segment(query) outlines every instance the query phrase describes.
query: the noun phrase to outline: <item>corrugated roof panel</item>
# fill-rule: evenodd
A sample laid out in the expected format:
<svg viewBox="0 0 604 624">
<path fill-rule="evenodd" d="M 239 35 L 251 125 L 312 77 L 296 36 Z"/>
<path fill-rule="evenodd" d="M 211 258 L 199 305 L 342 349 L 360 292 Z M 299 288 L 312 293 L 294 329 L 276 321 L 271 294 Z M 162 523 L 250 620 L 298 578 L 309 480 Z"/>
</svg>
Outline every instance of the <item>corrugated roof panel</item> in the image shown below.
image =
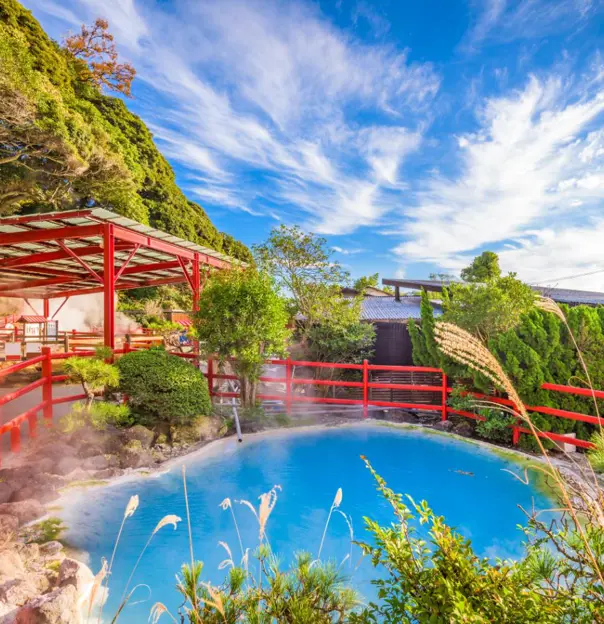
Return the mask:
<svg viewBox="0 0 604 624">
<path fill-rule="evenodd" d="M 398 303 L 393 296 L 384 297 L 379 297 L 367 297 L 362 300 L 361 307 L 361 320 L 373 321 L 380 320 L 394 320 L 421 319 L 421 297 L 402 297 Z M 435 316 L 439 316 L 443 313 L 439 304 L 433 304 Z"/>
</svg>

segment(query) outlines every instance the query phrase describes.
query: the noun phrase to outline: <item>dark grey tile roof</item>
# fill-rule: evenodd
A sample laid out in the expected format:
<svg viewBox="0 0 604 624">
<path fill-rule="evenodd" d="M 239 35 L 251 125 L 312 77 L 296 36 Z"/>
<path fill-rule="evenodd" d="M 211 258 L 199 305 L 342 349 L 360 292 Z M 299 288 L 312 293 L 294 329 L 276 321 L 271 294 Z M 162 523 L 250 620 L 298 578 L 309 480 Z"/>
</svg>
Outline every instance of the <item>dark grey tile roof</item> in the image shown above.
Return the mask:
<svg viewBox="0 0 604 624">
<path fill-rule="evenodd" d="M 600 292 L 558 288 L 542 286 L 532 286 L 533 290 L 541 294 L 549 297 L 555 301 L 560 303 L 594 305 L 604 305 L 604 293 Z M 384 284 L 406 288 L 424 289 L 430 291 L 441 291 L 443 286 L 451 282 L 443 282 L 439 280 L 433 280 L 383 279 Z"/>
<path fill-rule="evenodd" d="M 417 319 L 421 318 L 420 311 L 421 297 L 414 296 L 408 297 L 402 297 L 398 303 L 393 296 L 381 297 L 367 297 L 363 299 L 361 309 L 361 320 L 369 321 L 382 320 L 405 320 L 410 318 Z M 436 317 L 442 314 L 441 306 L 437 303 L 433 301 L 434 313 Z"/>
</svg>

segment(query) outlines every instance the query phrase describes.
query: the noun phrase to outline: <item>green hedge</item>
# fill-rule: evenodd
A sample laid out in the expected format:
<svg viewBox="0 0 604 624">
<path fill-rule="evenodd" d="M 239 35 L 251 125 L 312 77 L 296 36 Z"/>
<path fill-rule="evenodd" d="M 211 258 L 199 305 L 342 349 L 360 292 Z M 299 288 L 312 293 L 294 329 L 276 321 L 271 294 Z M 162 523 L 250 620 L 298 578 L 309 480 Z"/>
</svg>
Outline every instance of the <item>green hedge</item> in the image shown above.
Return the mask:
<svg viewBox="0 0 604 624">
<path fill-rule="evenodd" d="M 167 353 L 162 349 L 155 348 L 148 350 L 129 353 L 120 358 L 117 363 L 120 373 L 120 391 L 127 395 L 130 407 L 137 416 L 139 421 L 149 426 L 156 426 L 162 423 L 178 425 L 185 424 L 197 417 L 210 414 L 211 406 L 207 382 L 202 373 L 195 367 L 181 358 Z"/>
</svg>

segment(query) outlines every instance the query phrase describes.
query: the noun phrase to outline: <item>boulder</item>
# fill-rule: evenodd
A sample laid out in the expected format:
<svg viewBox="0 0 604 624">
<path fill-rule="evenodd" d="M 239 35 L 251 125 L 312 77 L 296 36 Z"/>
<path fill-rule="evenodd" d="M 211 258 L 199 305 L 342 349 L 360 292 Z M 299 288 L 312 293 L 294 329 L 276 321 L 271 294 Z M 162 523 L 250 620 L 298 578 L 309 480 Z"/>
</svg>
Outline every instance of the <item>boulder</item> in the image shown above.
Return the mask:
<svg viewBox="0 0 604 624">
<path fill-rule="evenodd" d="M 14 486 L 7 482 L 0 482 L 0 504 L 9 502 L 12 496 L 14 491 Z"/>
<path fill-rule="evenodd" d="M 123 471 L 119 468 L 111 467 L 106 469 L 94 472 L 93 476 L 95 480 L 105 480 L 117 477 L 122 475 Z"/>
<path fill-rule="evenodd" d="M 141 425 L 135 425 L 121 432 L 120 436 L 124 444 L 127 444 L 132 441 L 139 441 L 142 448 L 146 449 L 150 448 L 155 437 L 154 432 Z"/>
<path fill-rule="evenodd" d="M 93 478 L 93 474 L 91 471 L 87 471 L 80 467 L 78 467 L 74 470 L 65 476 L 68 482 L 89 481 Z"/>
<path fill-rule="evenodd" d="M 38 597 L 19 609 L 15 616 L 14 624 L 74 624 L 79 621 L 79 616 L 77 604 L 78 595 L 75 586 L 68 585 L 64 587 L 59 587 L 47 594 Z"/>
<path fill-rule="evenodd" d="M 35 499 L 42 503 L 47 503 L 59 498 L 59 494 L 55 486 L 33 482 L 20 488 L 13 493 L 10 502 L 19 502 L 31 499 Z"/>
<path fill-rule="evenodd" d="M 138 468 L 152 465 L 154 461 L 152 454 L 147 450 L 140 447 L 133 446 L 129 446 L 123 448 L 120 454 L 120 466 L 125 469 L 130 468 Z"/>
<path fill-rule="evenodd" d="M 172 442 L 188 445 L 202 441 L 211 440 L 218 437 L 222 424 L 220 420 L 208 417 L 201 417 L 188 424 L 172 428 Z"/>
<path fill-rule="evenodd" d="M 25 574 L 25 565 L 20 555 L 14 550 L 5 549 L 0 552 L 0 581 L 2 582 L 20 577 Z"/>
<path fill-rule="evenodd" d="M 451 430 L 455 434 L 466 437 L 472 437 L 473 435 L 474 429 L 470 422 L 466 421 L 461 421 L 455 424 Z"/>
<path fill-rule="evenodd" d="M 0 504 L 0 515 L 9 515 L 17 517 L 20 525 L 26 524 L 45 515 L 45 510 L 42 504 L 36 500 L 30 499 L 16 502 Z"/>
<path fill-rule="evenodd" d="M 448 432 L 452 430 L 455 425 L 452 421 L 448 420 L 444 421 L 442 421 L 435 424 L 434 427 L 435 429 Z"/>
<path fill-rule="evenodd" d="M 55 464 L 54 460 L 48 457 L 43 457 L 41 460 L 35 461 L 34 465 L 37 471 L 42 474 L 46 473 L 50 473 Z"/>
<path fill-rule="evenodd" d="M 109 466 L 108 461 L 104 455 L 94 455 L 96 456 L 89 457 L 83 461 L 82 466 L 83 470 L 90 470 L 94 471 L 103 470 Z"/>
<path fill-rule="evenodd" d="M 71 473 L 75 470 L 80 466 L 80 460 L 72 456 L 65 456 L 58 461 L 51 471 L 53 474 L 57 474 L 65 476 Z"/>
<path fill-rule="evenodd" d="M 85 564 L 73 559 L 67 558 L 63 560 L 59 569 L 58 580 L 58 585 L 62 587 L 69 585 L 73 585 L 76 589 L 79 595 L 83 594 L 85 589 L 93 583 L 94 579 L 94 575 L 90 569 Z"/>
<path fill-rule="evenodd" d="M 38 593 L 38 588 L 28 580 L 22 579 L 13 579 L 5 582 L 0 586 L 0 601 L 15 606 L 20 607 L 36 597 Z"/>
<path fill-rule="evenodd" d="M 52 459 L 56 463 L 66 458 L 75 456 L 77 451 L 75 447 L 65 441 L 57 440 L 45 447 L 42 452 L 44 457 Z"/>
<path fill-rule="evenodd" d="M 44 558 L 51 558 L 55 560 L 60 557 L 63 553 L 63 546 L 60 542 L 56 541 L 51 541 L 40 545 L 39 550 L 40 556 Z"/>
<path fill-rule="evenodd" d="M 0 542 L 9 535 L 17 532 L 19 525 L 19 521 L 17 517 L 12 515 L 0 515 Z"/>
</svg>

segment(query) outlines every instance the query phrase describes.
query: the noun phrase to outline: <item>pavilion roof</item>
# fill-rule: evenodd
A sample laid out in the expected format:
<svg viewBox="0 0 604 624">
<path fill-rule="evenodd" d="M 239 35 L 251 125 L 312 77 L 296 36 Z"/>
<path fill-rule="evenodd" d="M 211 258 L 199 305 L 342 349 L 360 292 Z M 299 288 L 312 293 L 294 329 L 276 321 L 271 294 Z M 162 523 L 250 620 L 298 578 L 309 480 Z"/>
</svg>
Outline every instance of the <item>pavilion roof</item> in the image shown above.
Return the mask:
<svg viewBox="0 0 604 624">
<path fill-rule="evenodd" d="M 0 218 L 0 296 L 27 298 L 51 298 L 103 292 L 103 256 L 106 233 L 111 229 L 115 242 L 116 291 L 140 287 L 190 282 L 192 265 L 196 260 L 201 267 L 224 269 L 246 264 L 224 254 L 140 223 L 104 209 L 89 209 Z"/>
</svg>

